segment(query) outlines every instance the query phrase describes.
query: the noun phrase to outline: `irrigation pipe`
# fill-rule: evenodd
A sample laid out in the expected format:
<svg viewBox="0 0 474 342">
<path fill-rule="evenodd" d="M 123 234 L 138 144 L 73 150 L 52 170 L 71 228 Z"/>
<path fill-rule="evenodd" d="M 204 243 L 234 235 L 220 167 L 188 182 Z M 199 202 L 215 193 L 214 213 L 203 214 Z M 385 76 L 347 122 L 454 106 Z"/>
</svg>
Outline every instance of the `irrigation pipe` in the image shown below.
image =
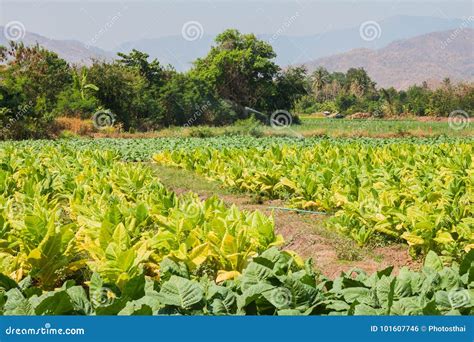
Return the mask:
<svg viewBox="0 0 474 342">
<path fill-rule="evenodd" d="M 300 213 L 304 213 L 320 215 L 329 215 L 329 214 L 325 212 L 315 211 L 306 210 L 289 208 L 269 206 L 268 208 L 271 209 L 286 211 L 294 211 Z"/>
</svg>

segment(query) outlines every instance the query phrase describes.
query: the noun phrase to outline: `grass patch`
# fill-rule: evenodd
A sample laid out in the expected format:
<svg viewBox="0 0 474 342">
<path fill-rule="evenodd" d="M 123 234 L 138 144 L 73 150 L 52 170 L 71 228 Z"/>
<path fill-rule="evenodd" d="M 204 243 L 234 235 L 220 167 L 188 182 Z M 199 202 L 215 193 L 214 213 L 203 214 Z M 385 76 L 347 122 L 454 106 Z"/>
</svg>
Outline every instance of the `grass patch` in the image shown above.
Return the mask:
<svg viewBox="0 0 474 342">
<path fill-rule="evenodd" d="M 374 138 L 433 137 L 441 136 L 464 137 L 472 137 L 474 133 L 474 127 L 473 123 L 460 130 L 453 130 L 445 118 L 438 120 L 434 118 L 423 120 L 411 118 L 393 120 L 381 119 L 339 119 L 317 118 L 309 116 L 300 116 L 301 124 L 295 124 L 288 128 L 276 129 L 251 119 L 241 120 L 233 125 L 216 127 L 208 126 L 182 127 L 168 127 L 156 131 L 129 133 L 131 132 L 123 132 L 119 129 L 99 130 L 94 129 L 90 120 L 86 120 L 63 118 L 57 118 L 56 124 L 60 130 L 68 130 L 79 136 L 90 136 L 98 138 L 108 137 L 113 138 L 174 138 L 197 137 L 202 138 L 209 137 L 230 136 L 279 137 L 283 136 L 296 137 L 316 137 L 320 136 L 339 137 L 370 137 Z"/>
<path fill-rule="evenodd" d="M 158 178 L 166 187 L 172 189 L 178 193 L 192 191 L 204 196 L 221 195 L 228 195 L 230 192 L 221 187 L 219 183 L 211 181 L 200 175 L 191 171 L 171 166 L 167 166 L 155 164 L 152 164 Z"/>
<path fill-rule="evenodd" d="M 314 233 L 323 237 L 329 240 L 330 244 L 334 247 L 338 259 L 348 261 L 355 261 L 362 260 L 364 256 L 368 255 L 367 251 L 363 248 L 359 247 L 352 239 L 346 236 L 342 235 L 335 231 L 331 230 L 324 226 L 324 218 L 316 220 L 314 220 L 314 216 L 304 215 L 303 220 L 312 225 Z"/>
</svg>

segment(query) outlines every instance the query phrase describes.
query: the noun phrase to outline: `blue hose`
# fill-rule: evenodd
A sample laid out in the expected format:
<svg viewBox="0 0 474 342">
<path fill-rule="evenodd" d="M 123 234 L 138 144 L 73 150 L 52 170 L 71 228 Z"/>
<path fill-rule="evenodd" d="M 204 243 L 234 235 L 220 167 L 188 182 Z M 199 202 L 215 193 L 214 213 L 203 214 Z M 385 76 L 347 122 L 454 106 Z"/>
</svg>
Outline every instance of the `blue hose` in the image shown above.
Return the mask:
<svg viewBox="0 0 474 342">
<path fill-rule="evenodd" d="M 315 214 L 320 215 L 329 215 L 329 214 L 325 212 L 315 211 L 306 210 L 289 208 L 279 207 L 270 206 L 269 209 L 273 209 L 285 211 L 293 211 L 301 213 Z"/>
</svg>

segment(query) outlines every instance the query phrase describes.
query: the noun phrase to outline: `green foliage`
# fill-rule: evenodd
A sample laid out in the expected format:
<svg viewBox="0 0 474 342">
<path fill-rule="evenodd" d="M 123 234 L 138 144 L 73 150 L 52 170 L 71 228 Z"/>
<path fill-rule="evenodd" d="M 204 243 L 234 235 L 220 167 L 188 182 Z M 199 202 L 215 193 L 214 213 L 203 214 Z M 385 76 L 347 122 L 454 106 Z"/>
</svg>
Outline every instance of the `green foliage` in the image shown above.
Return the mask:
<svg viewBox="0 0 474 342">
<path fill-rule="evenodd" d="M 219 105 L 216 101 L 211 88 L 203 81 L 191 75 L 183 74 L 175 74 L 162 89 L 159 99 L 159 104 L 163 112 L 163 124 L 167 126 L 171 125 L 180 126 L 195 126 L 215 121 L 218 124 L 220 119 L 214 117 L 213 112 Z"/>
<path fill-rule="evenodd" d="M 88 76 L 91 82 L 100 89 L 96 92 L 96 96 L 103 108 L 109 109 L 117 115 L 117 121 L 123 124 L 125 129 L 132 127 L 141 128 L 148 127 L 152 127 L 158 123 L 162 116 L 161 109 L 156 100 L 157 93 L 155 88 L 150 88 L 147 80 L 140 75 L 140 71 L 134 67 L 123 66 L 122 63 L 115 62 L 110 64 L 103 62 L 96 62 L 90 67 Z"/>
<path fill-rule="evenodd" d="M 227 208 L 223 202 L 214 197 L 202 201 L 194 194 L 177 195 L 165 189 L 155 178 L 149 165 L 122 164 L 117 154 L 109 151 L 99 152 L 90 150 L 77 152 L 68 148 L 45 148 L 40 154 L 29 148 L 21 149 L 8 147 L 0 149 L 0 187 L 0 273 L 7 274 L 19 281 L 28 275 L 43 289 L 51 289 L 70 277 L 96 272 L 106 281 L 123 290 L 131 279 L 143 273 L 158 276 L 159 264 L 165 257 L 182 262 L 194 273 L 205 273 L 214 278 L 220 272 L 231 272 L 235 275 L 242 271 L 252 257 L 269 247 L 283 243 L 281 236 L 275 234 L 273 221 L 260 213 L 240 211 L 235 207 Z"/>
<path fill-rule="evenodd" d="M 306 83 L 310 93 L 295 104 L 298 113 L 311 113 L 324 111 L 339 112 L 350 114 L 361 112 L 369 113 L 376 117 L 386 116 L 395 116 L 406 113 L 418 115 L 448 116 L 453 110 L 463 110 L 473 115 L 472 109 L 474 105 L 474 89 L 472 84 L 464 84 L 452 85 L 448 78 L 442 86 L 434 90 L 429 88 L 425 82 L 422 86 L 413 85 L 406 91 L 402 90 L 398 91 L 393 88 L 385 88 L 376 89 L 375 84 L 363 68 L 351 68 L 345 73 L 335 72 L 331 73 L 320 67 L 307 77 Z"/>
<path fill-rule="evenodd" d="M 271 60 L 277 56 L 269 44 L 256 38 L 254 34 L 242 34 L 236 30 L 228 30 L 216 36 L 216 46 L 213 46 L 207 56 L 196 61 L 194 73 L 214 86 L 219 97 L 225 99 L 230 100 L 242 105 L 255 108 L 259 108 L 259 102 L 270 94 L 273 83 L 273 79 L 277 74 L 280 68 Z"/>
<path fill-rule="evenodd" d="M 238 137 L 225 139 L 153 140 L 117 140 L 49 142 L 17 142 L 0 144 L 0 266 L 0 313 L 6 315 L 133 315 L 169 314 L 240 315 L 383 315 L 473 314 L 474 254 L 473 249 L 457 262 L 429 251 L 423 269 L 418 272 L 402 268 L 395 277 L 390 268 L 368 275 L 359 270 L 352 270 L 330 280 L 315 273 L 310 261 L 305 262 L 291 251 L 279 251 L 276 247 L 283 241 L 274 233 L 272 220 L 259 212 L 249 213 L 230 208 L 214 198 L 202 201 L 192 194 L 178 196 L 157 183 L 149 167 L 143 164 L 126 164 L 120 159 L 137 160 L 154 151 L 179 146 L 198 147 L 199 159 L 209 152 L 216 161 L 233 145 L 233 160 L 250 160 L 249 147 L 267 160 L 266 171 L 283 171 L 282 165 L 291 166 L 292 172 L 286 170 L 285 177 L 253 173 L 263 190 L 278 196 L 298 189 L 300 179 L 295 175 L 311 175 L 324 185 L 331 183 L 340 190 L 333 197 L 321 198 L 321 202 L 341 207 L 344 216 L 356 204 L 350 184 L 357 184 L 362 197 L 371 199 L 369 193 L 378 192 L 381 200 L 372 204 L 365 202 L 355 217 L 363 222 L 379 221 L 378 203 L 403 196 L 405 204 L 388 208 L 381 206 L 383 215 L 404 220 L 403 205 L 411 204 L 407 213 L 415 212 L 409 193 L 401 188 L 392 193 L 384 186 L 406 184 L 407 189 L 416 189 L 428 206 L 438 202 L 434 216 L 446 204 L 449 208 L 439 222 L 462 222 L 455 227 L 459 237 L 439 229 L 430 243 L 452 254 L 464 241 L 463 232 L 472 233 L 472 222 L 462 216 L 472 207 L 466 194 L 471 194 L 470 163 L 456 169 L 472 146 L 468 140 L 448 140 L 435 144 L 428 140 L 395 145 L 389 140 L 344 141 L 332 140 L 302 141 L 278 139 L 285 147 L 276 147 L 271 140 Z M 414 215 L 408 223 L 415 226 L 404 230 L 422 234 L 429 229 Z M 327 194 L 326 189 L 307 185 L 307 195 Z M 439 182 L 431 167 L 435 167 L 445 183 Z M 331 173 L 323 168 L 332 160 Z M 409 241 L 418 241 L 416 236 L 404 236 Z M 253 155 L 251 161 L 257 166 L 260 160 Z M 446 190 L 456 195 L 452 198 L 444 196 Z M 373 176 L 359 172 L 370 168 Z M 424 198 L 423 184 L 430 189 Z M 421 172 L 415 178 L 409 170 Z M 220 149 L 205 150 L 202 145 Z M 409 150 L 413 155 L 412 159 L 405 157 Z M 240 150 L 248 155 L 244 158 L 238 154 Z M 428 160 L 424 164 L 418 153 Z M 346 158 L 333 158 L 337 153 Z M 195 167 L 204 170 L 195 160 Z M 368 183 L 373 189 L 366 193 Z M 275 181 L 273 191 L 268 186 Z M 250 185 L 250 178 L 242 177 Z M 449 259 L 451 266 L 444 266 Z"/>
<path fill-rule="evenodd" d="M 203 138 L 212 137 L 215 135 L 210 127 L 199 126 L 197 127 L 192 127 L 190 132 L 190 136 L 192 137 Z"/>
<path fill-rule="evenodd" d="M 4 275 L 0 275 L 0 314 L 5 315 L 240 315 L 459 315 L 472 315 L 474 310 L 472 274 L 474 270 L 473 253 L 467 255 L 462 264 L 444 268 L 435 254 L 429 254 L 422 271 L 416 272 L 403 268 L 397 276 L 392 275 L 392 267 L 368 275 L 354 268 L 331 281 L 314 273 L 310 261 L 303 264 L 290 254 L 271 248 L 254 259 L 238 278 L 217 283 L 206 277 L 190 277 L 185 264 L 172 262 L 165 258 L 162 264 L 163 276 L 159 281 L 140 275 L 129 281 L 126 287 L 120 289 L 106 282 L 95 272 L 86 286 L 75 285 L 71 279 L 53 291 L 44 292 L 35 287 L 29 277 L 18 284 Z"/>
<path fill-rule="evenodd" d="M 73 78 L 73 82 L 72 86 L 61 92 L 58 96 L 57 104 L 55 110 L 56 116 L 72 116 L 79 117 L 83 119 L 87 119 L 91 118 L 93 113 L 99 108 L 99 102 L 94 95 L 99 89 L 96 85 L 87 82 L 87 69 L 85 68 L 73 70 L 72 74 Z"/>
<path fill-rule="evenodd" d="M 22 139 L 27 138 L 37 138 L 45 135 L 46 127 L 51 124 L 53 117 L 51 113 L 55 107 L 58 95 L 65 87 L 71 84 L 72 80 L 68 64 L 54 53 L 44 49 L 37 45 L 28 47 L 20 43 L 12 42 L 0 61 L 5 64 L 0 69 L 0 110 L 0 138 Z"/>
<path fill-rule="evenodd" d="M 156 87 L 158 88 L 164 85 L 166 81 L 169 77 L 173 70 L 166 70 L 160 65 L 159 61 L 155 59 L 149 63 L 148 61 L 149 55 L 134 49 L 128 55 L 123 53 L 118 53 L 119 58 L 118 63 L 119 63 L 129 68 L 133 68 L 137 70 L 148 82 L 150 87 Z"/>
<path fill-rule="evenodd" d="M 292 67 L 282 70 L 274 61 L 276 55 L 271 45 L 252 34 L 245 34 L 233 29 L 225 31 L 216 37 L 215 44 L 206 56 L 195 61 L 192 70 L 180 74 L 170 66 L 163 67 L 157 59 L 149 60 L 149 55 L 134 49 L 128 53 L 119 53 L 116 61 L 94 61 L 91 67 L 72 67 L 54 53 L 37 46 L 27 47 L 20 43 L 11 43 L 10 48 L 0 48 L 0 60 L 3 64 L 0 68 L 0 139 L 19 139 L 57 136 L 60 126 L 54 124 L 54 119 L 61 116 L 78 117 L 88 119 L 100 108 L 111 110 L 116 116 L 116 123 L 120 128 L 130 132 L 158 130 L 164 127 L 175 126 L 187 127 L 204 125 L 211 126 L 231 125 L 238 120 L 248 119 L 253 113 L 245 107 L 250 107 L 262 113 L 256 118 L 267 125 L 269 115 L 277 109 L 308 113 L 326 111 L 350 114 L 359 112 L 370 113 L 375 117 L 394 116 L 404 113 L 419 115 L 447 116 L 455 110 L 461 110 L 472 116 L 474 104 L 474 90 L 472 84 L 452 84 L 447 78 L 438 89 L 432 90 L 426 84 L 411 87 L 405 91 L 398 91 L 392 88 L 378 89 L 365 70 L 361 68 L 351 68 L 346 73 L 336 72 L 331 73 L 321 67 L 308 76 L 304 67 Z M 251 135 L 260 136 L 261 132 L 253 130 Z M 293 123 L 297 123 L 298 118 L 295 114 Z M 113 133 L 117 128 L 109 128 Z"/>
<path fill-rule="evenodd" d="M 214 89 L 218 98 L 231 101 L 241 106 L 247 106 L 262 111 L 272 111 L 276 109 L 290 109 L 296 99 L 305 93 L 304 82 L 304 76 L 306 72 L 304 68 L 291 68 L 282 72 L 273 60 L 277 56 L 268 43 L 258 39 L 252 34 L 243 34 L 236 30 L 227 30 L 216 37 L 216 43 L 206 57 L 197 60 L 191 73 L 208 84 Z M 240 119 L 246 119 L 246 113 L 242 110 L 239 114 Z"/>
<path fill-rule="evenodd" d="M 244 119 L 236 121 L 233 126 L 228 128 L 225 134 L 228 136 L 238 135 L 236 136 L 245 136 L 247 135 L 255 137 L 262 137 L 264 133 L 263 132 L 263 126 L 260 121 L 253 116 L 252 116 L 247 119 Z"/>
<path fill-rule="evenodd" d="M 406 141 L 379 145 L 357 141 L 336 142 L 322 140 L 307 147 L 289 144 L 247 148 L 237 147 L 221 148 L 209 147 L 164 151 L 153 157 L 157 162 L 173 165 L 193 170 L 210 178 L 222 182 L 224 186 L 273 198 L 287 199 L 295 207 L 335 213 L 327 225 L 350 236 L 359 244 L 365 244 L 375 235 L 384 235 L 389 239 L 405 240 L 412 248 L 412 253 L 417 253 L 435 250 L 453 258 L 474 247 L 474 242 L 472 214 L 474 186 L 472 178 L 473 164 L 472 157 L 474 145 L 470 142 L 419 144 Z"/>
<path fill-rule="evenodd" d="M 281 72 L 276 76 L 275 87 L 273 98 L 269 99 L 268 103 L 265 107 L 271 110 L 284 109 L 290 109 L 294 107 L 295 102 L 299 100 L 302 96 L 306 94 L 306 87 L 305 83 L 306 69 L 303 67 L 291 67 Z"/>
</svg>

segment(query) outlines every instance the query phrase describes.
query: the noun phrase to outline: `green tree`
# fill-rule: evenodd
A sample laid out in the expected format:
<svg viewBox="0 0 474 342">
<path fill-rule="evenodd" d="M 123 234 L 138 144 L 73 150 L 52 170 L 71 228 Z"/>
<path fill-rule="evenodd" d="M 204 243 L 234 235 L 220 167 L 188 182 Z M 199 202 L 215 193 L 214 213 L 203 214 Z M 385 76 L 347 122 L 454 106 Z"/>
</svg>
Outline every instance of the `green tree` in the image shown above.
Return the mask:
<svg viewBox="0 0 474 342">
<path fill-rule="evenodd" d="M 346 74 L 346 84 L 349 88 L 350 92 L 358 97 L 366 97 L 372 95 L 376 93 L 375 83 L 371 79 L 364 68 L 350 68 Z"/>
<path fill-rule="evenodd" d="M 133 68 L 126 67 L 122 64 L 117 62 L 112 63 L 100 62 L 96 61 L 89 70 L 89 77 L 91 82 L 96 85 L 99 89 L 96 93 L 101 105 L 116 114 L 118 122 L 123 124 L 125 129 L 134 128 L 142 130 L 152 129 L 160 125 L 162 117 L 162 112 L 158 104 L 157 94 L 154 89 L 149 88 L 148 80 L 141 75 L 139 71 Z"/>
<path fill-rule="evenodd" d="M 310 76 L 310 80 L 312 91 L 318 99 L 326 99 L 326 97 L 323 91 L 327 84 L 329 84 L 331 81 L 330 73 L 328 72 L 326 68 L 322 67 L 318 67 Z"/>
<path fill-rule="evenodd" d="M 281 109 L 290 110 L 295 104 L 295 103 L 307 93 L 305 88 L 306 68 L 304 67 L 291 67 L 284 71 L 277 74 L 274 82 L 275 84 L 274 96 L 270 100 L 267 108 L 272 110 Z"/>
<path fill-rule="evenodd" d="M 271 100 L 275 85 L 273 81 L 280 69 L 273 60 L 276 56 L 271 45 L 258 39 L 252 34 L 242 34 L 236 30 L 227 30 L 216 37 L 216 45 L 212 47 L 207 56 L 196 61 L 193 72 L 196 76 L 212 86 L 215 90 L 216 95 L 220 98 L 232 101 L 240 105 L 262 110 L 272 107 Z"/>
<path fill-rule="evenodd" d="M 384 88 L 380 89 L 381 97 L 383 102 L 382 107 L 384 113 L 390 116 L 394 116 L 400 114 L 403 110 L 403 108 L 399 98 L 399 93 L 395 88 L 391 87 L 391 88 L 384 89 Z"/>
<path fill-rule="evenodd" d="M 48 127 L 54 118 L 53 111 L 56 105 L 58 96 L 72 81 L 71 71 L 67 62 L 60 58 L 56 54 L 37 45 L 27 46 L 21 43 L 11 42 L 8 48 L 2 48 L 0 54 L 0 61 L 3 65 L 0 71 L 0 103 L 1 113 L 0 118 L 3 129 L 1 133 L 2 137 L 23 138 L 46 136 Z"/>
<path fill-rule="evenodd" d="M 414 86 L 409 87 L 406 93 L 407 98 L 405 106 L 405 111 L 408 112 L 416 114 L 414 115 L 422 116 L 426 114 L 426 111 L 429 104 L 430 90 L 426 87 L 414 85 Z"/>
<path fill-rule="evenodd" d="M 100 89 L 96 86 L 88 81 L 88 70 L 85 66 L 81 68 L 75 68 L 72 73 L 73 80 L 72 84 L 59 94 L 57 104 L 55 111 L 57 115 L 74 116 L 78 116 L 84 119 L 90 117 L 95 112 L 99 105 L 99 102 L 95 96 L 95 93 Z"/>
<path fill-rule="evenodd" d="M 143 52 L 134 49 L 128 54 L 120 53 L 116 54 L 121 58 L 118 61 L 118 63 L 126 67 L 135 69 L 148 81 L 149 85 L 155 87 L 159 87 L 163 86 L 170 77 L 172 73 L 172 70 L 167 70 L 161 66 L 158 60 L 154 59 L 150 62 L 148 61 L 149 55 Z"/>
</svg>

